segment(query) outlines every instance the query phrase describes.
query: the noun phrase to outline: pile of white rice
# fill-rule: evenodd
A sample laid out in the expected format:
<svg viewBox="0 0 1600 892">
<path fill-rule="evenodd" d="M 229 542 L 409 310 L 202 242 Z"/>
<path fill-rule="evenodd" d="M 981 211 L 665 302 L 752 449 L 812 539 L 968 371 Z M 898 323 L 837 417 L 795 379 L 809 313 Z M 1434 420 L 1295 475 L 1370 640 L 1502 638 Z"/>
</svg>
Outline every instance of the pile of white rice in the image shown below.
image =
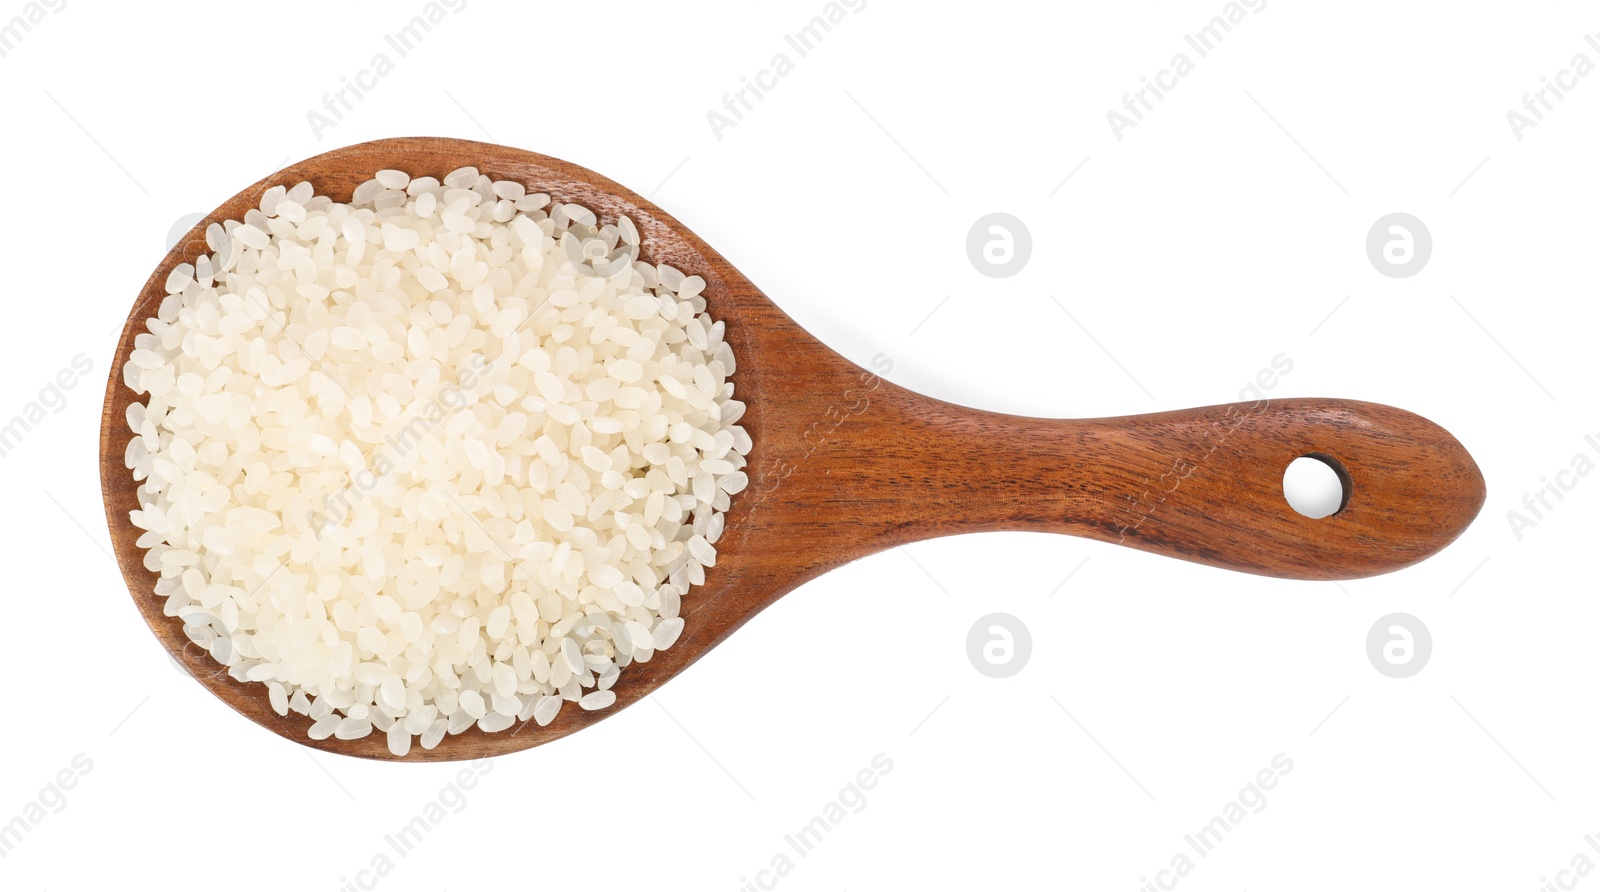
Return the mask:
<svg viewBox="0 0 1600 892">
<path fill-rule="evenodd" d="M 683 629 L 681 600 L 713 564 L 730 496 L 744 489 L 750 438 L 737 423 L 745 408 L 733 396 L 734 356 L 706 310 L 701 277 L 636 261 L 639 233 L 627 217 L 601 227 L 591 210 L 462 168 L 439 180 L 386 169 L 356 189 L 350 205 L 313 194 L 310 183 L 269 189 L 244 219 L 208 228 L 208 253 L 178 267 L 123 370 L 126 384 L 149 400 L 129 406 L 127 454 L 142 508 L 131 513 L 167 615 L 182 617 L 186 634 L 239 680 L 264 683 L 275 711 L 310 716 L 310 737 L 352 739 L 383 731 L 395 756 L 474 726 L 493 733 L 529 720 L 546 725 L 567 700 L 589 710 L 610 706 L 619 672 L 674 644 Z"/>
</svg>

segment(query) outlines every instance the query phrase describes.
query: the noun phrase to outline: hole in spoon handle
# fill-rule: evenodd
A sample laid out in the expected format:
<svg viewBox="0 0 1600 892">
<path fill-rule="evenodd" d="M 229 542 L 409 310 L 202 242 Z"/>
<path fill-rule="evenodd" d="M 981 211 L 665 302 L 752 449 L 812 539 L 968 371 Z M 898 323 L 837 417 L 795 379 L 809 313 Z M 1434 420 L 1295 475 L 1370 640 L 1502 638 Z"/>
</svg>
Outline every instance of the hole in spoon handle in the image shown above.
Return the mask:
<svg viewBox="0 0 1600 892">
<path fill-rule="evenodd" d="M 1352 489 L 1352 484 L 1347 470 L 1337 458 L 1321 453 L 1310 453 L 1293 459 L 1284 471 L 1283 484 L 1285 499 L 1294 511 L 1309 518 L 1318 519 L 1337 513 L 1347 505 Z"/>
<path fill-rule="evenodd" d="M 1322 579 L 1358 578 L 1396 570 L 1429 556 L 1454 540 L 1478 513 L 1486 494 L 1481 473 L 1463 446 L 1443 428 L 1413 413 L 1380 404 L 1328 399 L 1290 399 L 1214 406 L 1139 416 L 1083 421 L 1072 449 L 1086 451 L 1077 470 L 1086 475 L 1067 498 L 1069 532 L 1235 570 L 1291 578 Z M 1342 489 L 1337 509 L 1318 518 L 1299 513 L 1285 498 L 1285 471 L 1293 461 L 1310 456 L 1329 466 Z"/>
</svg>

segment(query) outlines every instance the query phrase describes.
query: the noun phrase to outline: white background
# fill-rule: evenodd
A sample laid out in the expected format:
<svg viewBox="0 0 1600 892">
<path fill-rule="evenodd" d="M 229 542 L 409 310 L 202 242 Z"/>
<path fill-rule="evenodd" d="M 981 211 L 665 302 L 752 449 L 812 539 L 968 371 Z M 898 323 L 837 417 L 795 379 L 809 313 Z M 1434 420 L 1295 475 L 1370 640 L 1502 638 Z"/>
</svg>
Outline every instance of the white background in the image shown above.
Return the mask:
<svg viewBox="0 0 1600 892">
<path fill-rule="evenodd" d="M 468 800 L 377 884 L 381 888 L 743 888 L 813 816 L 880 752 L 894 765 L 854 812 L 776 883 L 782 890 L 1043 886 L 1137 890 L 1279 752 L 1295 767 L 1177 888 L 1538 889 L 1600 833 L 1594 556 L 1600 475 L 1589 475 L 1518 539 L 1506 516 L 1600 435 L 1594 368 L 1600 76 L 1588 76 L 1518 141 L 1505 115 L 1588 46 L 1600 16 L 1578 4 L 1269 4 L 1248 17 L 1119 142 L 1105 118 L 1225 6 L 1220 0 L 1105 4 L 869 4 L 849 14 L 803 59 L 783 42 L 823 8 L 819 0 L 527 4 L 469 0 L 401 59 L 384 42 L 422 3 L 114 4 L 74 0 L 47 15 L 0 59 L 8 185 L 0 229 L 9 320 L 1 417 L 10 418 L 80 352 L 94 369 L 0 464 L 9 483 L 6 617 L 0 624 L 0 676 L 8 681 L 0 821 L 10 820 L 80 752 L 94 767 L 0 864 L 4 889 L 93 889 L 153 872 L 180 887 L 343 889 L 462 766 L 373 763 L 300 748 L 240 718 L 174 667 L 139 620 L 108 551 L 96 467 L 101 395 L 117 331 L 174 225 L 287 162 L 368 138 L 431 134 L 490 140 L 573 160 L 650 196 L 720 250 L 804 327 L 857 362 L 886 353 L 894 382 L 963 404 L 1047 417 L 1125 414 L 1227 402 L 1279 353 L 1294 364 L 1270 395 L 1346 397 L 1399 405 L 1439 422 L 1469 447 L 1487 476 L 1490 498 L 1458 543 L 1413 569 L 1338 585 L 1257 578 L 1060 536 L 988 535 L 913 545 L 847 566 L 795 591 L 650 699 L 577 736 L 496 760 Z M 1017 215 L 1033 233 L 1032 260 L 1012 279 L 982 277 L 966 259 L 967 229 L 992 210 Z M 1394 210 L 1416 215 L 1432 230 L 1432 260 L 1413 278 L 1379 276 L 1364 254 L 1367 229 Z M 1014 678 L 990 680 L 969 665 L 964 640 L 976 618 L 997 610 L 1027 623 L 1034 653 Z M 1411 679 L 1388 679 L 1368 662 L 1364 641 L 1376 618 L 1401 610 L 1432 630 L 1433 658 Z M 795 68 L 718 140 L 706 114 L 782 51 Z M 386 50 L 396 68 L 318 139 L 306 114 Z"/>
</svg>

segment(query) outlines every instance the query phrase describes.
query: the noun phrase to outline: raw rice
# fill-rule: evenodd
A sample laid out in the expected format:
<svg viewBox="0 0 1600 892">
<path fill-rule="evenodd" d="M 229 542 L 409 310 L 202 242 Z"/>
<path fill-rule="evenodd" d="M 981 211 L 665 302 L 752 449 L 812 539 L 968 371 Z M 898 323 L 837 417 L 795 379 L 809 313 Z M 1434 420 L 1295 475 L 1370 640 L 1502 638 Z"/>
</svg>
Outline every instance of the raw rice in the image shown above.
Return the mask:
<svg viewBox="0 0 1600 892">
<path fill-rule="evenodd" d="M 384 169 L 355 189 L 351 204 L 336 203 L 304 183 L 270 188 L 242 219 L 207 228 L 208 254 L 181 265 L 166 279 L 167 294 L 123 368 L 125 383 L 147 399 L 129 406 L 127 455 L 142 507 L 130 513 L 167 615 L 183 618 L 185 634 L 239 680 L 263 683 L 275 712 L 308 716 L 311 739 L 358 739 L 379 731 L 396 757 L 475 726 L 491 734 L 527 721 L 548 725 L 568 700 L 587 710 L 609 708 L 620 671 L 674 645 L 684 630 L 681 603 L 713 563 L 731 495 L 743 490 L 750 438 L 737 423 L 745 407 L 733 399 L 733 353 L 706 308 L 701 277 L 636 261 L 640 232 L 627 217 L 603 225 L 591 210 L 464 167 L 440 179 Z"/>
</svg>

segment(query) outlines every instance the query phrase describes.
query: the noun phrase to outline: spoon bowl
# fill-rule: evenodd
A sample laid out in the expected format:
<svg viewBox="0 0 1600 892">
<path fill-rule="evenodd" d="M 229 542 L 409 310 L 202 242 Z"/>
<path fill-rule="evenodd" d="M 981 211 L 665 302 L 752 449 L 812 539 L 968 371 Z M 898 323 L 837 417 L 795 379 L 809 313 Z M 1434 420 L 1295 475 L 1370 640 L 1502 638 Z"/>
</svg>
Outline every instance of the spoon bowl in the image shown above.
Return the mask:
<svg viewBox="0 0 1600 892">
<path fill-rule="evenodd" d="M 393 138 L 341 148 L 289 166 L 244 189 L 197 223 L 153 272 L 131 309 L 112 363 L 101 423 L 100 466 L 107 520 L 116 556 L 137 609 L 166 650 L 209 690 L 249 719 L 297 743 L 347 755 L 395 761 L 380 733 L 354 740 L 308 738 L 309 717 L 272 711 L 264 684 L 237 682 L 183 632 L 181 620 L 164 614 L 128 512 L 138 509 L 137 484 L 124 463 L 127 407 L 140 398 L 123 383 L 123 369 L 174 268 L 204 252 L 207 225 L 241 217 L 271 185 L 310 181 L 318 193 L 348 202 L 355 187 L 383 168 L 437 176 L 464 166 L 591 209 L 605 224 L 627 214 L 640 231 L 640 259 L 702 276 L 708 311 L 721 322 L 737 362 L 734 396 L 749 406 L 741 422 L 752 439 L 748 488 L 732 498 L 715 564 L 682 600 L 683 633 L 672 647 L 625 669 L 613 687 L 615 705 L 591 712 L 568 703 L 548 726 L 529 721 L 492 735 L 472 727 L 428 750 L 415 745 L 403 761 L 471 760 L 525 749 L 578 731 L 651 693 L 785 593 L 834 567 L 907 542 L 964 532 L 1022 530 L 1066 533 L 1237 571 L 1294 579 L 1335 580 L 1375 575 L 1408 566 L 1450 544 L 1476 516 L 1485 496 L 1483 478 L 1469 454 L 1446 430 L 1413 413 L 1377 404 L 1335 399 L 1264 400 L 1125 417 L 1069 420 L 1015 417 L 958 406 L 902 389 L 879 376 L 888 366 L 862 369 L 809 336 L 710 246 L 647 199 L 583 167 L 515 148 L 448 138 Z M 1311 454 L 1332 465 L 1344 486 L 1344 505 L 1328 518 L 1312 519 L 1296 513 L 1283 498 L 1282 475 L 1290 461 Z"/>
</svg>

